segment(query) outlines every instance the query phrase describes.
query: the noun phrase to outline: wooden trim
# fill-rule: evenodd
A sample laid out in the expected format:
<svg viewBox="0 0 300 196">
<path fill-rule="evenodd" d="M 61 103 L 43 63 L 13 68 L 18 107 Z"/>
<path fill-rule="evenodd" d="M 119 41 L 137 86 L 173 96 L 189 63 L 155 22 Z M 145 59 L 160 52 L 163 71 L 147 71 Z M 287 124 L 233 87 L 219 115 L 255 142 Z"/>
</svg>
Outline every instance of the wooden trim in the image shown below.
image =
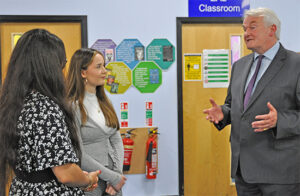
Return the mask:
<svg viewBox="0 0 300 196">
<path fill-rule="evenodd" d="M 182 30 L 183 18 L 177 18 L 177 24 L 176 22 L 177 30 L 177 86 L 178 114 L 178 151 L 179 177 L 179 196 L 185 195 L 184 194 L 184 166 L 183 145 L 183 112 L 182 91 Z"/>
</svg>

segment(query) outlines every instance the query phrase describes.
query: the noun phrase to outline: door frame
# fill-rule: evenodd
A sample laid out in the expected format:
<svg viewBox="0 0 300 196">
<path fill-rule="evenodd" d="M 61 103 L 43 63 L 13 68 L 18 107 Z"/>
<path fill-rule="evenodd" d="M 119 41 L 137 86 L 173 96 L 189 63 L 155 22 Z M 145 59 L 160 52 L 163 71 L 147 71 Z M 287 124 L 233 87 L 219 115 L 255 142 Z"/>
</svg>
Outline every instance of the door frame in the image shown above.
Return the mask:
<svg viewBox="0 0 300 196">
<path fill-rule="evenodd" d="M 81 27 L 81 47 L 88 47 L 87 25 L 87 16 L 85 15 L 67 15 L 69 16 L 61 15 L 0 15 L 0 23 L 22 23 L 22 22 L 26 23 L 30 22 L 35 23 L 40 23 L 45 22 L 49 23 L 54 22 L 72 23 L 73 22 L 80 23 Z M 1 55 L 1 46 L 0 48 L 0 81 L 2 81 L 2 74 Z"/>
<path fill-rule="evenodd" d="M 178 117 L 178 152 L 179 174 L 179 195 L 182 196 L 184 195 L 184 159 L 183 128 L 183 115 L 182 84 L 182 29 L 182 25 L 187 24 L 229 24 L 227 23 L 236 24 L 242 24 L 242 17 L 176 17 L 177 49 L 177 85 Z"/>
</svg>

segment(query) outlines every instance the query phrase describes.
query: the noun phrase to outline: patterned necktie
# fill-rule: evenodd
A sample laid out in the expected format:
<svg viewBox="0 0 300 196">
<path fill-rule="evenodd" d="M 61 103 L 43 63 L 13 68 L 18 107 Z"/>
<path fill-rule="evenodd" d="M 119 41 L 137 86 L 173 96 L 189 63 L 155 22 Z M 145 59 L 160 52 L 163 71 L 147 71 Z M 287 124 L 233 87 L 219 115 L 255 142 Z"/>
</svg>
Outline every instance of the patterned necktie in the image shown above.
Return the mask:
<svg viewBox="0 0 300 196">
<path fill-rule="evenodd" d="M 258 58 L 258 63 L 257 63 L 255 71 L 247 87 L 247 88 L 244 98 L 244 110 L 245 110 L 248 104 L 251 97 L 252 91 L 258 74 L 261 64 L 262 60 L 264 56 L 265 55 L 259 55 Z"/>
</svg>

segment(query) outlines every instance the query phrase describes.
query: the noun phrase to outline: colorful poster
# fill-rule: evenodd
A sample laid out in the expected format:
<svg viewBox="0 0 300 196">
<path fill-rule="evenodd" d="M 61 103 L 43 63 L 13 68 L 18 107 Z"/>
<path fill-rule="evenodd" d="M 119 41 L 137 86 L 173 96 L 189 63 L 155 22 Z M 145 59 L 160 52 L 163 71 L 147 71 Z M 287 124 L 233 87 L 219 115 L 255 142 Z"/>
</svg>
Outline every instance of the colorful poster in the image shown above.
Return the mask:
<svg viewBox="0 0 300 196">
<path fill-rule="evenodd" d="M 160 68 L 153 62 L 149 62 L 145 61 L 146 62 L 140 62 L 134 69 L 132 75 L 133 73 L 133 85 L 142 93 L 152 93 L 161 85 L 162 81 L 162 72 Z"/>
<path fill-rule="evenodd" d="M 146 126 L 152 126 L 153 124 L 153 115 L 151 114 L 153 114 L 152 110 L 153 112 L 153 103 L 151 102 L 146 102 Z"/>
<path fill-rule="evenodd" d="M 121 128 L 125 128 L 128 127 L 128 102 L 121 102 Z"/>
<path fill-rule="evenodd" d="M 140 41 L 136 39 L 125 39 L 117 46 L 116 51 L 116 55 L 117 61 L 122 61 L 126 63 L 131 70 L 141 61 L 144 61 L 144 54 L 145 52 L 144 47 Z"/>
<path fill-rule="evenodd" d="M 107 72 L 107 75 L 105 85 L 105 89 L 112 94 L 121 94 L 127 91 L 127 90 L 132 84 L 131 71 L 127 66 L 127 65 L 122 62 L 112 62 L 106 65 Z"/>
<path fill-rule="evenodd" d="M 201 59 L 202 61 L 201 54 L 184 54 L 184 81 L 201 81 L 202 79 L 202 64 Z"/>
<path fill-rule="evenodd" d="M 166 39 L 154 39 L 148 46 L 146 51 L 147 57 L 147 61 L 154 61 L 164 70 L 168 69 L 175 60 L 175 49 L 173 45 Z"/>
<path fill-rule="evenodd" d="M 229 50 L 227 49 L 220 49 L 218 50 L 203 50 L 203 87 L 206 88 L 227 88 L 229 84 L 229 63 L 230 65 L 229 58 Z"/>
<path fill-rule="evenodd" d="M 104 55 L 105 59 L 105 63 L 108 64 L 110 62 L 116 61 L 115 60 L 115 54 L 116 44 L 110 39 L 99 39 L 90 47 L 99 51 Z"/>
</svg>

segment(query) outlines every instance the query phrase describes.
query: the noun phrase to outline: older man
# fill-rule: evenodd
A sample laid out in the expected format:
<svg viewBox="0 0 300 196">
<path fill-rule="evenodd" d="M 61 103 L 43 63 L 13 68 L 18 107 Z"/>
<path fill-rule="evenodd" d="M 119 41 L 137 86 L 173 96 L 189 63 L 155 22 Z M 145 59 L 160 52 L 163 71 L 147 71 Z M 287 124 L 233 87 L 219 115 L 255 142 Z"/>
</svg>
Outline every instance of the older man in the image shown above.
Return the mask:
<svg viewBox="0 0 300 196">
<path fill-rule="evenodd" d="M 293 196 L 300 195 L 300 56 L 294 52 L 287 50 L 279 43 L 280 31 L 280 21 L 276 15 L 272 10 L 265 8 L 259 8 L 247 11 L 243 20 L 244 39 L 248 49 L 252 50 L 253 53 L 240 59 L 233 65 L 230 84 L 224 106 L 219 106 L 211 99 L 212 107 L 203 111 L 207 115 L 207 119 L 214 123 L 219 130 L 223 129 L 226 125 L 231 124 L 231 134 L 230 138 L 231 142 L 232 158 L 232 177 L 236 179 L 236 186 L 238 195 L 242 196 L 246 195 L 283 196 Z"/>
</svg>

